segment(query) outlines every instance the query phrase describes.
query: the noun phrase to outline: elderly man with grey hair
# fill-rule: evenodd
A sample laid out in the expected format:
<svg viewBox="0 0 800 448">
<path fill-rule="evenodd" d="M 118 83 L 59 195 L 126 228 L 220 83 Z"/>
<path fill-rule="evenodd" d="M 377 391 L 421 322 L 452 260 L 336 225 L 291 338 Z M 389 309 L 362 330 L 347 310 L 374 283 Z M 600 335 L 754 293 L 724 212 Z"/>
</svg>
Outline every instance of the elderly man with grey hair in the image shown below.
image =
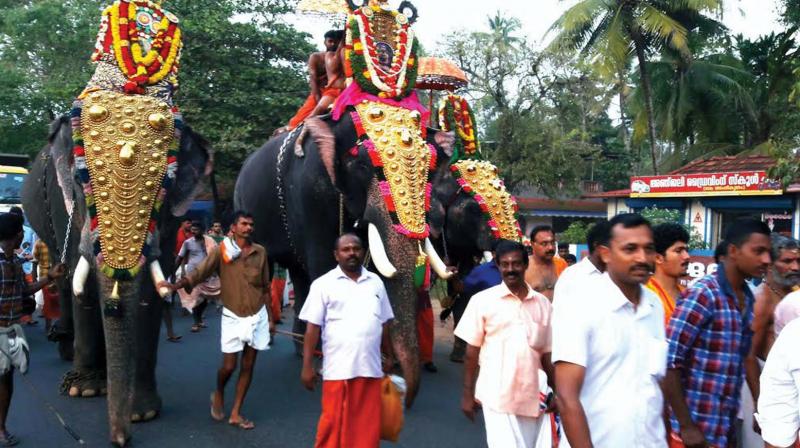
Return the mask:
<svg viewBox="0 0 800 448">
<path fill-rule="evenodd" d="M 761 372 L 761 366 L 766 358 L 775 340 L 775 334 L 773 328 L 775 319 L 774 314 L 776 307 L 785 297 L 800 285 L 800 245 L 797 240 L 776 233 L 771 236 L 771 254 L 772 262 L 765 279 L 756 291 L 756 301 L 754 307 L 754 316 L 751 327 L 754 334 L 750 352 L 745 361 L 746 378 L 754 403 L 758 402 L 760 391 L 759 377 Z"/>
</svg>

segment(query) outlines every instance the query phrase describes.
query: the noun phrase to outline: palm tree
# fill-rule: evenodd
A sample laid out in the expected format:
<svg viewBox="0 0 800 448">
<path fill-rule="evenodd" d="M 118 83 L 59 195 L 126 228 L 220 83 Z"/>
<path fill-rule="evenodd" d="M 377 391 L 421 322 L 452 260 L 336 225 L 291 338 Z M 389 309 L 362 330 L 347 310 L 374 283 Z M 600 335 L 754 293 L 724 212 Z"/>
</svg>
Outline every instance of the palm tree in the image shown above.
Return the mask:
<svg viewBox="0 0 800 448">
<path fill-rule="evenodd" d="M 635 55 L 638 65 L 639 76 L 647 118 L 647 129 L 654 174 L 658 173 L 657 162 L 656 133 L 653 106 L 651 80 L 648 70 L 647 55 L 665 46 L 675 49 L 688 59 L 690 53 L 687 40 L 688 32 L 673 16 L 677 11 L 720 11 L 722 0 L 582 0 L 566 11 L 552 26 L 551 31 L 559 32 L 550 48 L 557 50 L 580 50 L 585 54 L 596 53 L 599 57 L 600 65 L 610 74 L 616 73 Z"/>
</svg>

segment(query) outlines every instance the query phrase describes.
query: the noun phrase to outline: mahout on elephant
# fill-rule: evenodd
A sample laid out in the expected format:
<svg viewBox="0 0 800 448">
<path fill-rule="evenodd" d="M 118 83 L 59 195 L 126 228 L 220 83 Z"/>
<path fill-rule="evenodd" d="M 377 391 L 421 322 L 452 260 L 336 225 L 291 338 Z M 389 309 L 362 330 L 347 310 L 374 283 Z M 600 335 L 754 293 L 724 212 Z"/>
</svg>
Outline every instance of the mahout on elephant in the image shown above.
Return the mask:
<svg viewBox="0 0 800 448">
<path fill-rule="evenodd" d="M 52 250 L 51 257 L 64 257 L 72 281 L 58 284 L 65 314 L 57 332 L 63 339 L 74 333 L 74 367 L 65 377 L 61 388 L 73 396 L 91 396 L 107 391 L 111 443 L 124 446 L 130 439 L 130 421 L 154 418 L 162 407 L 154 376 L 164 290 L 156 291 L 155 285 L 163 279 L 162 265 L 172 271 L 172 250 L 178 217 L 187 211 L 200 181 L 210 170 L 210 144 L 184 124 L 173 99 L 182 42 L 178 18 L 157 3 L 145 0 L 117 0 L 104 10 L 93 56 L 95 71 L 84 91 L 77 97 L 70 114 L 53 122 L 48 145 L 37 156 L 23 190 L 23 203 L 32 225 Z"/>
<path fill-rule="evenodd" d="M 450 275 L 429 240 L 432 182 L 447 165 L 451 135 L 426 129 L 428 112 L 420 103 L 413 89 L 416 73 L 416 40 L 410 25 L 416 15 L 409 17 L 377 0 L 360 7 L 351 6 L 347 27 L 345 50 L 345 69 L 349 84 L 339 97 L 331 114 L 307 119 L 304 124 L 291 132 L 272 139 L 247 159 L 237 179 L 234 201 L 235 207 L 253 213 L 257 224 L 254 239 L 268 247 L 271 259 L 289 270 L 295 289 L 295 311 L 299 313 L 312 281 L 334 267 L 333 244 L 341 233 L 355 230 L 367 242 L 373 267 L 382 276 L 396 317 L 391 330 L 394 351 L 408 386 L 406 405 L 412 405 L 419 386 L 419 359 L 416 329 L 417 291 L 430 277 L 429 268 L 445 278 Z M 303 333 L 304 324 L 295 319 L 294 333 Z"/>
</svg>

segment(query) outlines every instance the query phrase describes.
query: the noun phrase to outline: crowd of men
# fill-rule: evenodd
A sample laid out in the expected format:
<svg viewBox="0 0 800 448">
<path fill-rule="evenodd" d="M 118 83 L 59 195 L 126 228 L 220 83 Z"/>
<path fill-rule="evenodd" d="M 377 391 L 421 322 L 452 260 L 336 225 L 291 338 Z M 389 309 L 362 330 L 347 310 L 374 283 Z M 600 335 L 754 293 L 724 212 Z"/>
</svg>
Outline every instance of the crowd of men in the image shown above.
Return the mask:
<svg viewBox="0 0 800 448">
<path fill-rule="evenodd" d="M 488 447 L 735 447 L 742 438 L 742 394 L 747 393 L 755 404 L 755 427 L 768 447 L 795 447 L 800 426 L 800 353 L 792 348 L 800 333 L 800 264 L 800 244 L 788 237 L 772 234 L 764 222 L 745 218 L 730 226 L 717 252 L 718 270 L 684 287 L 689 260 L 689 234 L 682 225 L 669 223 L 653 226 L 639 214 L 623 214 L 590 228 L 587 257 L 570 266 L 558 252 L 554 233 L 550 227 L 537 227 L 531 232 L 532 252 L 518 242 L 502 240 L 496 244 L 493 260 L 475 268 L 463 281 L 464 303 L 453 334 L 464 344 L 463 413 L 472 421 L 479 409 L 484 418 Z M 381 279 L 363 267 L 365 248 L 357 235 L 344 234 L 335 241 L 336 268 L 314 281 L 298 318 L 307 322 L 301 383 L 312 391 L 318 378 L 314 365 L 320 340 L 322 352 L 322 406 L 315 446 L 322 448 L 375 447 L 379 446 L 382 378 L 396 367 L 388 334 L 393 312 Z M 222 312 L 220 345 L 223 357 L 209 411 L 215 420 L 225 420 L 224 390 L 238 364 L 240 372 L 227 422 L 247 431 L 256 425 L 240 414 L 258 351 L 268 349 L 276 323 L 266 249 L 252 241 L 253 217 L 238 211 L 226 236 L 220 226 L 207 235 L 199 222 L 187 222 L 176 250 L 176 279 L 159 285 L 182 293 L 195 310 L 218 294 Z M 30 282 L 22 267 L 26 259 L 16 254 L 25 237 L 20 214 L 0 214 L 0 374 L 0 446 L 12 446 L 19 441 L 5 429 L 14 369 L 25 370 L 28 360 L 13 350 L 25 342 L 19 322 L 31 312 L 30 295 L 64 275 L 64 265 L 54 264 L 39 281 Z M 193 332 L 204 325 L 202 309 L 194 314 Z"/>
</svg>

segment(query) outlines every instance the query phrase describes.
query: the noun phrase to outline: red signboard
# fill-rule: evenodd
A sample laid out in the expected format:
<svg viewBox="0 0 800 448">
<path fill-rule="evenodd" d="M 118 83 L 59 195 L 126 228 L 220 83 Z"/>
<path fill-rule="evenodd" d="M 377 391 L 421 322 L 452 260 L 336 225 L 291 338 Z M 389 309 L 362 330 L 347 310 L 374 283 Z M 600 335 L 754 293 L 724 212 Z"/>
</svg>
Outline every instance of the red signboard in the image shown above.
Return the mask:
<svg viewBox="0 0 800 448">
<path fill-rule="evenodd" d="M 740 171 L 734 172 L 695 174 L 687 174 L 631 177 L 630 197 L 686 197 L 711 196 L 779 195 L 783 193 L 780 183 L 766 178 L 766 171 Z"/>
</svg>

